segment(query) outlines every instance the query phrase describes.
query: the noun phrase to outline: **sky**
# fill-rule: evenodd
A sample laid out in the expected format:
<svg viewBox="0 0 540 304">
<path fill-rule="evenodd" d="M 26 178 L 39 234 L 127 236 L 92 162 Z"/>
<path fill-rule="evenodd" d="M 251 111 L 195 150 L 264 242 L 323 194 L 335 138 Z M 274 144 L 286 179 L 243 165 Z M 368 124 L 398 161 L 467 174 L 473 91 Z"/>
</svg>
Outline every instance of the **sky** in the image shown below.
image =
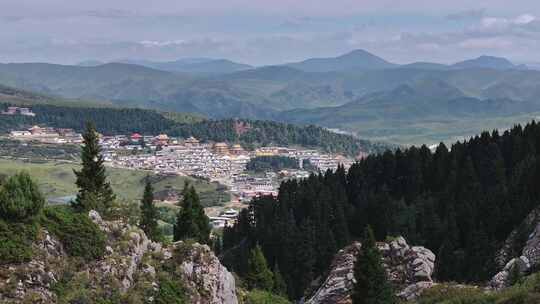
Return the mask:
<svg viewBox="0 0 540 304">
<path fill-rule="evenodd" d="M 355 49 L 363 49 L 396 63 L 408 63 L 418 61 L 449 63 L 484 55 L 503 56 L 517 63 L 540 63 L 540 1 L 536 0 L 280 0 L 33 0 L 0 0 L 0 62 L 46 62 L 70 64 L 88 60 L 112 61 L 125 59 L 165 61 L 193 57 L 224 58 L 257 66 L 297 61 L 308 58 L 337 56 Z"/>
</svg>

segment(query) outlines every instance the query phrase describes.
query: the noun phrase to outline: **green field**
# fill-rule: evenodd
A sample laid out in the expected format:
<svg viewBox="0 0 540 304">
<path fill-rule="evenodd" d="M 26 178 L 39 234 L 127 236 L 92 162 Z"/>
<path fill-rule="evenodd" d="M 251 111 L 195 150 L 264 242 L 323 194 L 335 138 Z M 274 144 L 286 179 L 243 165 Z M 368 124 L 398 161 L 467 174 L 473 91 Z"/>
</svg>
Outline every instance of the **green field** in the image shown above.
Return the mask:
<svg viewBox="0 0 540 304">
<path fill-rule="evenodd" d="M 348 130 L 355 132 L 359 137 L 376 141 L 395 143 L 406 146 L 423 144 L 430 145 L 442 142 L 449 144 L 474 136 L 484 131 L 491 131 L 498 128 L 499 134 L 517 124 L 525 124 L 534 120 L 538 120 L 540 116 L 540 112 L 530 112 L 530 113 L 514 115 L 491 117 L 480 117 L 477 119 L 465 118 L 461 119 L 440 117 L 436 119 L 411 121 L 382 121 L 346 123 L 337 126 L 341 129 Z"/>
<path fill-rule="evenodd" d="M 19 171 L 24 170 L 28 171 L 35 180 L 47 198 L 53 198 L 74 195 L 77 191 L 73 169 L 79 169 L 78 165 L 72 163 L 59 161 L 55 162 L 50 161 L 44 162 L 27 162 L 19 160 L 9 159 L 0 159 L 0 174 L 7 175 L 11 175 Z M 203 206 L 209 206 L 218 205 L 229 200 L 229 194 L 223 191 L 223 187 L 215 183 L 211 183 L 203 180 L 186 177 L 176 176 L 158 176 L 151 174 L 155 191 L 159 191 L 167 189 L 178 190 L 182 190 L 186 180 L 189 180 L 195 187 L 200 195 Z M 114 190 L 118 198 L 124 200 L 140 200 L 144 186 L 144 178 L 150 173 L 139 170 L 130 170 L 124 169 L 108 168 L 109 179 Z"/>
</svg>

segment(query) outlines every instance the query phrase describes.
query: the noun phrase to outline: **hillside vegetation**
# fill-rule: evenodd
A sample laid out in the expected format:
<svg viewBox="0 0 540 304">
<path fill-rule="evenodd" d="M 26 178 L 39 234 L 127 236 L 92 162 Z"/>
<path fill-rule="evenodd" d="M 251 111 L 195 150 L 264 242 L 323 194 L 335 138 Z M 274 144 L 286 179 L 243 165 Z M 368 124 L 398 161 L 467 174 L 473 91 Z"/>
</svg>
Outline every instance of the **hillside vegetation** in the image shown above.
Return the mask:
<svg viewBox="0 0 540 304">
<path fill-rule="evenodd" d="M 36 113 L 36 117 L 16 116 L 2 116 L 0 123 L 0 133 L 23 128 L 38 124 L 63 128 L 72 128 L 80 132 L 87 121 L 93 121 L 98 127 L 98 131 L 106 135 L 127 134 L 134 132 L 150 135 L 166 133 L 170 136 L 188 137 L 193 136 L 204 141 L 215 141 L 238 142 L 251 147 L 259 145 L 284 145 L 291 146 L 295 145 L 316 148 L 329 152 L 337 152 L 355 156 L 360 152 L 371 152 L 382 151 L 388 145 L 373 143 L 347 135 L 337 134 L 320 127 L 312 126 L 301 127 L 290 124 L 267 121 L 226 119 L 222 120 L 204 120 L 199 117 L 186 114 L 163 113 L 152 110 L 129 108 L 110 108 L 100 107 L 96 108 L 47 105 L 40 104 L 32 106 L 32 111 Z M 240 122 L 248 127 L 244 132 L 238 132 L 235 127 Z"/>
</svg>

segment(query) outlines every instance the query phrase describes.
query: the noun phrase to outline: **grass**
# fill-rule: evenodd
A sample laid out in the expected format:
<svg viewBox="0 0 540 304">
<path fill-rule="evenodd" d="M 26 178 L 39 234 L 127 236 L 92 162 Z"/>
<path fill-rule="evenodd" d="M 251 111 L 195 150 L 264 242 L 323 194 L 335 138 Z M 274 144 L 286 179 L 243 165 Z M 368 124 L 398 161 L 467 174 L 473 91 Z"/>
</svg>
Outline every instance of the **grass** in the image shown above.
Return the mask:
<svg viewBox="0 0 540 304">
<path fill-rule="evenodd" d="M 225 193 L 220 185 L 202 180 L 179 176 L 156 176 L 146 171 L 111 168 L 108 168 L 109 179 L 114 190 L 118 198 L 129 201 L 140 200 L 144 186 L 144 179 L 148 174 L 153 175 L 155 181 L 154 186 L 155 191 L 159 191 L 167 189 L 175 190 L 179 190 L 183 189 L 185 179 L 188 180 L 193 184 L 200 195 L 202 204 L 206 206 L 216 205 L 229 199 L 229 195 Z M 0 159 L 0 174 L 11 175 L 23 170 L 28 171 L 46 197 L 51 198 L 73 195 L 77 193 L 77 189 L 75 183 L 74 169 L 79 169 L 79 165 L 72 163 L 59 161 L 35 162 L 26 162 L 21 160 L 7 159 Z"/>
<path fill-rule="evenodd" d="M 540 273 L 536 273 L 525 278 L 517 284 L 509 288 L 499 292 L 485 292 L 481 287 L 460 286 L 449 284 L 441 284 L 428 290 L 418 299 L 411 303 L 418 304 L 536 304 L 540 303 Z"/>
</svg>

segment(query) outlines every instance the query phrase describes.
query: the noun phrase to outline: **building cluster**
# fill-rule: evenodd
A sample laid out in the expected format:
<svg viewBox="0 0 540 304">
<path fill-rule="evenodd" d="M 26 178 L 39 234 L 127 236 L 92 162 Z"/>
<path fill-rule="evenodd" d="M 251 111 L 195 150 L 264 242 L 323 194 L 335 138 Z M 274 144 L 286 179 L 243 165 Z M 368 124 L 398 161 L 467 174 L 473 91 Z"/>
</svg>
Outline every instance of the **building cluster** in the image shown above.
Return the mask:
<svg viewBox="0 0 540 304">
<path fill-rule="evenodd" d="M 245 173 L 234 176 L 232 180 L 232 185 L 230 189 L 231 193 L 241 202 L 248 202 L 252 199 L 256 197 L 270 195 L 277 196 L 277 191 L 279 184 L 276 174 L 272 172 L 268 172 L 263 176 L 253 176 Z"/>
<path fill-rule="evenodd" d="M 37 115 L 36 114 L 32 112 L 30 108 L 10 106 L 4 111 L 0 112 L 0 114 L 5 115 L 18 115 L 29 116 L 33 117 Z"/>
<path fill-rule="evenodd" d="M 72 129 L 64 128 L 55 128 L 34 126 L 26 130 L 12 131 L 8 134 L 11 139 L 25 141 L 36 141 L 44 143 L 58 144 L 71 143 L 79 144 L 82 143 L 82 135 L 76 132 Z"/>
<path fill-rule="evenodd" d="M 230 145 L 221 142 L 213 143 L 203 143 L 192 137 L 185 139 L 171 138 L 164 134 L 156 136 L 143 136 L 136 133 L 129 136 L 122 135 L 109 137 L 101 137 L 101 144 L 104 150 L 105 158 L 112 166 L 128 168 L 150 170 L 160 174 L 177 174 L 202 178 L 212 181 L 216 181 L 228 187 L 235 198 L 241 201 L 248 201 L 255 197 L 263 195 L 277 195 L 277 190 L 281 180 L 291 178 L 304 178 L 309 176 L 309 171 L 314 169 L 323 171 L 336 169 L 339 164 L 349 167 L 353 161 L 338 155 L 328 155 L 315 150 L 296 149 L 284 147 L 262 147 L 252 151 L 246 151 L 238 144 Z M 246 165 L 253 158 L 259 156 L 285 156 L 298 160 L 300 169 L 283 170 L 278 173 L 268 172 L 263 176 L 254 176 L 246 173 Z M 124 153 L 129 150 L 138 150 L 143 152 L 137 153 Z M 310 168 L 301 168 L 306 163 L 310 163 Z"/>
<path fill-rule="evenodd" d="M 121 167 L 136 168 L 151 170 L 163 174 L 179 174 L 203 178 L 224 183 L 234 176 L 241 173 L 250 159 L 248 154 L 244 151 L 239 149 L 229 149 L 227 145 L 223 143 L 207 144 L 209 143 L 201 143 L 194 138 L 189 138 L 185 140 L 174 140 L 168 139 L 167 145 L 162 145 L 154 141 L 164 140 L 164 136 L 153 137 L 150 145 L 139 142 L 139 145 L 146 145 L 148 153 L 130 154 L 125 154 L 118 153 L 118 149 L 132 149 L 131 146 L 136 144 L 135 139 L 130 145 L 122 145 L 110 140 L 103 140 L 103 146 L 107 152 L 106 160 L 110 161 L 113 165 Z"/>
<path fill-rule="evenodd" d="M 284 147 L 262 147 L 254 150 L 254 156 L 283 156 L 297 159 L 299 162 L 299 167 L 303 168 L 306 161 L 313 167 L 323 172 L 329 169 L 334 171 L 340 164 L 347 168 L 353 164 L 354 160 L 345 157 L 341 155 L 335 155 L 325 154 L 315 150 L 299 149 Z"/>
<path fill-rule="evenodd" d="M 238 216 L 239 212 L 233 209 L 229 209 L 224 211 L 218 216 L 213 217 L 209 217 L 211 225 L 215 228 L 222 228 L 226 226 L 233 226 L 235 223 Z"/>
</svg>

